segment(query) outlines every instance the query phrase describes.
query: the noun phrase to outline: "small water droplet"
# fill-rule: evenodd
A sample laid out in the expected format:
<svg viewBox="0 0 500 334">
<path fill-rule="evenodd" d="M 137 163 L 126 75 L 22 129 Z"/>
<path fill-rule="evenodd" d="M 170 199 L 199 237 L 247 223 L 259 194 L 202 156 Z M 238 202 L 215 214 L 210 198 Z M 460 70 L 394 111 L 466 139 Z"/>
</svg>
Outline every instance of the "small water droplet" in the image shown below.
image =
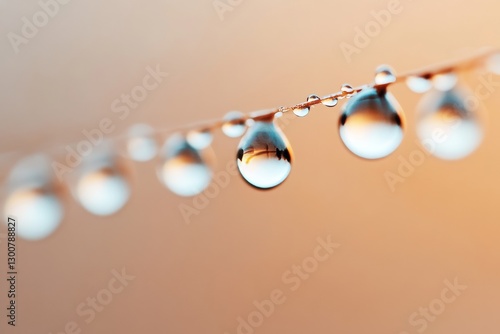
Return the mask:
<svg viewBox="0 0 500 334">
<path fill-rule="evenodd" d="M 242 136 L 246 130 L 246 119 L 245 115 L 241 112 L 235 111 L 231 111 L 226 114 L 223 118 L 224 122 L 222 126 L 222 131 L 226 136 L 234 138 Z"/>
<path fill-rule="evenodd" d="M 137 124 L 130 127 L 128 132 L 127 149 L 128 154 L 130 158 L 136 161 L 142 162 L 149 161 L 155 157 L 157 153 L 158 149 L 157 144 L 153 136 L 154 131 L 152 127 L 148 125 L 144 124 Z"/>
<path fill-rule="evenodd" d="M 327 107 L 333 107 L 337 105 L 338 103 L 338 99 L 336 98 L 331 97 L 322 100 L 322 104 Z"/>
<path fill-rule="evenodd" d="M 310 108 L 308 107 L 297 107 L 299 108 L 294 108 L 293 111 L 294 114 L 299 117 L 303 117 L 307 116 L 310 110 Z"/>
<path fill-rule="evenodd" d="M 163 184 L 174 193 L 180 196 L 194 196 L 205 190 L 211 181 L 212 173 L 210 169 L 206 164 L 200 152 L 190 145 L 182 135 L 178 134 L 173 134 L 166 142 L 162 150 L 162 155 L 163 161 L 158 170 L 158 175 Z"/>
<path fill-rule="evenodd" d="M 307 98 L 307 102 L 318 101 L 320 100 L 320 96 L 319 98 L 318 96 L 313 94 L 314 95 L 309 95 Z"/>
<path fill-rule="evenodd" d="M 272 119 L 267 120 L 257 120 L 253 126 L 249 128 L 247 134 L 241 139 L 237 154 L 237 162 L 238 168 L 243 178 L 251 185 L 260 189 L 268 189 L 276 187 L 284 181 L 288 176 L 291 170 L 291 165 L 292 155 L 291 148 L 286 138 L 282 132 L 275 124 Z"/>
<path fill-rule="evenodd" d="M 477 117 L 474 111 L 467 105 L 465 97 L 469 94 L 456 88 L 444 92 L 435 90 L 428 93 L 423 97 L 418 107 L 417 134 L 424 147 L 432 154 L 437 157 L 446 160 L 454 160 L 464 158 L 476 150 L 479 146 L 483 137 L 483 133 Z"/>
<path fill-rule="evenodd" d="M 75 192 L 76 197 L 82 206 L 91 213 L 100 216 L 107 216 L 118 212 L 127 202 L 130 196 L 130 189 L 127 181 L 117 167 L 109 163 L 101 162 L 87 168 L 87 171 L 82 173 L 76 185 Z"/>
<path fill-rule="evenodd" d="M 350 98 L 354 93 L 354 90 L 352 86 L 348 84 L 343 84 L 341 87 L 341 91 L 344 97 Z"/>
<path fill-rule="evenodd" d="M 432 77 L 432 81 L 435 88 L 441 91 L 446 91 L 450 90 L 455 87 L 456 84 L 458 80 L 456 73 L 449 72 L 445 73 L 437 74 Z"/>
<path fill-rule="evenodd" d="M 406 79 L 406 83 L 410 90 L 411 90 L 416 93 L 422 93 L 426 92 L 430 89 L 432 88 L 432 82 L 428 78 L 417 76 L 410 76 Z"/>
<path fill-rule="evenodd" d="M 188 132 L 187 136 L 187 140 L 190 145 L 194 148 L 198 150 L 200 150 L 204 149 L 209 146 L 212 142 L 213 138 L 213 136 L 210 130 L 208 129 L 202 129 L 198 130 L 192 130 Z"/>
<path fill-rule="evenodd" d="M 344 144 L 350 151 L 359 156 L 366 159 L 376 159 L 385 157 L 394 151 L 400 144 L 403 138 L 403 130 L 404 116 L 401 108 L 399 104 L 392 95 L 384 90 L 379 90 L 372 88 L 367 88 L 354 96 L 349 102 L 344 105 L 343 112 L 339 121 L 339 130 L 340 136 Z"/>
<path fill-rule="evenodd" d="M 486 69 L 492 73 L 497 74 L 495 75 L 500 75 L 500 53 L 495 53 L 493 54 L 487 58 L 486 63 Z"/>
<path fill-rule="evenodd" d="M 63 208 L 58 197 L 50 190 L 37 187 L 27 187 L 17 189 L 10 194 L 6 200 L 4 207 L 5 223 L 8 216 L 15 217 L 18 221 L 17 232 L 20 237 L 29 240 L 39 240 L 47 237 L 53 233 L 59 226 L 63 217 Z"/>
<path fill-rule="evenodd" d="M 396 82 L 396 76 L 394 70 L 388 65 L 380 65 L 376 70 L 375 78 L 374 81 L 376 85 L 385 85 Z"/>
</svg>

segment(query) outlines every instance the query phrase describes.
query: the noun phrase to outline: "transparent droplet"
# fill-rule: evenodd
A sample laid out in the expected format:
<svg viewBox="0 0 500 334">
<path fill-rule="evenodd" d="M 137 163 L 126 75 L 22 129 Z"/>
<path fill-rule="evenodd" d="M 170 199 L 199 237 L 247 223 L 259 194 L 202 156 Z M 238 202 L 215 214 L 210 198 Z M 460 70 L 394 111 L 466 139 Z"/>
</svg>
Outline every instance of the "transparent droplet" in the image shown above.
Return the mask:
<svg viewBox="0 0 500 334">
<path fill-rule="evenodd" d="M 476 112 L 467 105 L 466 100 L 467 93 L 454 89 L 443 92 L 434 90 L 426 94 L 422 99 L 418 107 L 417 134 L 422 144 L 431 154 L 442 159 L 449 160 L 454 160 L 464 158 L 476 150 L 479 146 L 483 137 L 483 133 Z"/>
<path fill-rule="evenodd" d="M 403 130 L 404 116 L 400 105 L 390 93 L 384 90 L 379 90 L 372 88 L 367 88 L 354 96 L 349 102 L 344 105 L 343 112 L 340 118 L 339 125 L 339 130 L 340 136 L 344 144 L 350 151 L 359 156 L 366 159 L 376 159 L 385 157 L 394 151 L 400 144 L 403 138 Z"/>
<path fill-rule="evenodd" d="M 249 128 L 248 133 L 240 140 L 237 156 L 237 162 L 238 168 L 243 178 L 251 185 L 260 189 L 269 189 L 277 186 L 283 182 L 288 176 L 291 170 L 291 165 L 292 155 L 291 148 L 286 138 L 280 129 L 275 125 L 274 121 L 271 119 L 256 120 L 255 124 Z"/>
<path fill-rule="evenodd" d="M 495 53 L 493 54 L 487 58 L 486 63 L 486 69 L 491 72 L 497 75 L 500 75 L 500 53 Z"/>
<path fill-rule="evenodd" d="M 166 142 L 162 150 L 162 162 L 158 170 L 159 177 L 163 184 L 174 193 L 180 196 L 194 196 L 204 191 L 211 181 L 212 173 L 210 169 L 206 164 L 199 151 L 192 147 L 182 135 L 178 134 L 173 134 Z"/>
<path fill-rule="evenodd" d="M 432 88 L 432 82 L 428 78 L 417 76 L 410 76 L 406 79 L 406 83 L 410 90 L 411 90 L 416 93 L 422 93 L 426 92 L 430 89 Z"/>
<path fill-rule="evenodd" d="M 294 114 L 299 117 L 303 117 L 307 116 L 310 110 L 310 108 L 308 107 L 300 107 L 298 108 L 294 108 L 293 111 Z"/>
<path fill-rule="evenodd" d="M 380 65 L 376 70 L 375 78 L 374 81 L 376 85 L 386 85 L 392 83 L 396 81 L 396 76 L 394 71 L 390 66 L 386 65 Z"/>
<path fill-rule="evenodd" d="M 53 233 L 59 226 L 63 217 L 63 208 L 59 199 L 56 194 L 47 189 L 36 187 L 19 188 L 14 191 L 7 197 L 4 207 L 5 223 L 8 217 L 14 217 L 17 221 L 16 227 L 17 233 L 21 238 L 29 240 L 39 240 L 47 237 Z"/>
<path fill-rule="evenodd" d="M 127 149 L 128 154 L 130 158 L 136 161 L 142 162 L 149 161 L 155 157 L 157 153 L 158 149 L 157 144 L 153 136 L 154 129 L 148 125 L 144 124 L 136 124 L 131 127 L 128 132 Z"/>
<path fill-rule="evenodd" d="M 456 73 L 448 72 L 448 73 L 444 73 L 433 75 L 432 80 L 433 84 L 436 89 L 442 91 L 446 91 L 450 90 L 455 87 L 456 84 L 458 80 Z"/>
<path fill-rule="evenodd" d="M 226 114 L 223 118 L 224 122 L 222 126 L 222 131 L 226 136 L 234 138 L 242 136 L 246 130 L 246 119 L 245 115 L 241 112 L 235 111 L 231 111 Z"/>
<path fill-rule="evenodd" d="M 314 95 L 309 95 L 307 98 L 307 102 L 318 101 L 321 99 L 316 95 L 312 94 Z"/>
<path fill-rule="evenodd" d="M 102 164 L 89 169 L 81 175 L 77 182 L 75 189 L 75 193 L 76 197 L 80 203 L 85 209 L 93 214 L 101 216 L 107 216 L 115 213 L 121 209 L 127 202 L 130 196 L 130 189 L 126 179 L 115 166 L 108 164 Z"/>
<path fill-rule="evenodd" d="M 187 140 L 190 145 L 194 148 L 198 150 L 202 150 L 209 146 L 212 142 L 213 138 L 213 136 L 210 130 L 208 129 L 201 129 L 199 130 L 192 130 L 188 132 L 187 136 Z"/>
<path fill-rule="evenodd" d="M 336 98 L 331 97 L 322 100 L 322 104 L 327 107 L 333 107 L 337 105 L 338 103 L 338 99 Z"/>
</svg>

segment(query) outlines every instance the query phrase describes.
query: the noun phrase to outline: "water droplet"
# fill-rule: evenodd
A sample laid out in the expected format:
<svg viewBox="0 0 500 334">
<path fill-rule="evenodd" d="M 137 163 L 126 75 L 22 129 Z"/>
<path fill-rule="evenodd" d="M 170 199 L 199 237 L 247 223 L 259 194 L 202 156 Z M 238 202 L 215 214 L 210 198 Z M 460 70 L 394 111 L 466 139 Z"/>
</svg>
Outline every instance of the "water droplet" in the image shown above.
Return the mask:
<svg viewBox="0 0 500 334">
<path fill-rule="evenodd" d="M 486 63 L 486 69 L 491 72 L 497 75 L 500 75 L 500 53 L 495 53 L 493 54 L 487 58 Z"/>
<path fill-rule="evenodd" d="M 282 132 L 275 124 L 272 119 L 265 119 L 263 120 L 256 120 L 255 124 L 250 128 L 245 136 L 241 139 L 237 154 L 237 162 L 238 168 L 243 178 L 251 185 L 257 188 L 264 189 L 269 189 L 277 186 L 283 182 L 288 176 L 291 170 L 291 165 L 292 155 L 291 148 L 286 138 Z"/>
<path fill-rule="evenodd" d="M 223 118 L 224 122 L 222 126 L 222 131 L 226 136 L 234 138 L 242 136 L 246 130 L 246 119 L 245 115 L 241 112 L 235 111 L 231 111 L 226 114 Z"/>
<path fill-rule="evenodd" d="M 385 157 L 394 151 L 399 145 L 403 138 L 403 130 L 404 116 L 400 105 L 390 93 L 384 90 L 379 90 L 372 88 L 367 88 L 357 94 L 344 106 L 342 115 L 339 121 L 339 131 L 342 141 L 349 150 L 360 157 L 368 159 L 376 159 Z"/>
<path fill-rule="evenodd" d="M 458 91 L 456 88 L 451 90 L 443 92 L 434 90 L 425 95 L 422 99 L 417 109 L 418 111 L 417 134 L 424 147 L 433 155 L 442 159 L 449 160 L 454 160 L 464 158 L 476 150 L 479 146 L 482 140 L 483 135 L 482 130 L 475 113 L 467 104 L 465 98 L 468 94 L 464 91 Z"/>
<path fill-rule="evenodd" d="M 212 142 L 213 138 L 213 136 L 210 130 L 208 129 L 203 129 L 199 130 L 192 130 L 188 132 L 187 136 L 187 140 L 190 145 L 194 148 L 198 150 L 200 150 L 204 149 L 209 146 Z"/>
<path fill-rule="evenodd" d="M 131 127 L 128 132 L 127 149 L 128 154 L 130 158 L 136 161 L 142 162 L 149 161 L 155 157 L 158 149 L 157 144 L 153 136 L 154 130 L 149 125 L 143 124 L 136 124 Z"/>
<path fill-rule="evenodd" d="M 338 99 L 336 98 L 331 97 L 322 100 L 322 104 L 327 107 L 333 107 L 337 105 L 338 103 Z"/>
<path fill-rule="evenodd" d="M 394 71 L 390 66 L 386 65 L 380 65 L 376 70 L 375 78 L 374 81 L 376 85 L 386 85 L 392 83 L 396 81 L 396 76 Z"/>
<path fill-rule="evenodd" d="M 18 220 L 17 231 L 18 235 L 22 238 L 30 240 L 39 240 L 47 237 L 53 233 L 59 226 L 63 217 L 63 208 L 58 197 L 50 190 L 37 187 L 25 187 L 16 190 L 11 193 L 6 200 L 4 210 L 6 220 L 8 216 L 14 217 Z"/>
<path fill-rule="evenodd" d="M 308 107 L 297 107 L 299 108 L 294 108 L 293 111 L 294 114 L 299 117 L 303 117 L 307 116 L 310 110 L 310 108 Z"/>
<path fill-rule="evenodd" d="M 159 177 L 166 187 L 179 196 L 194 196 L 202 192 L 210 184 L 212 174 L 210 169 L 206 164 L 199 151 L 192 147 L 182 135 L 178 134 L 173 134 L 166 142 L 162 150 L 162 158 L 164 159 L 158 170 Z"/>
<path fill-rule="evenodd" d="M 432 81 L 435 88 L 441 91 L 446 91 L 450 90 L 455 87 L 456 84 L 458 80 L 456 73 L 449 72 L 445 73 L 437 74 L 432 77 Z"/>
<path fill-rule="evenodd" d="M 432 83 L 428 78 L 417 76 L 410 76 L 406 79 L 406 83 L 410 90 L 411 90 L 416 93 L 423 93 L 428 91 L 432 87 Z"/>
<path fill-rule="evenodd" d="M 353 87 L 351 85 L 347 84 L 343 84 L 341 87 L 341 91 L 344 97 L 350 98 L 353 95 L 354 91 Z"/>
<path fill-rule="evenodd" d="M 321 99 L 316 95 L 312 94 L 314 95 L 309 95 L 307 98 L 307 102 L 318 101 Z"/>
<path fill-rule="evenodd" d="M 124 176 L 120 172 L 117 167 L 111 164 L 101 163 L 93 166 L 81 175 L 76 185 L 75 191 L 75 195 L 79 202 L 85 209 L 93 214 L 101 216 L 107 216 L 115 213 L 123 207 L 129 199 L 130 193 L 129 185 Z"/>
</svg>

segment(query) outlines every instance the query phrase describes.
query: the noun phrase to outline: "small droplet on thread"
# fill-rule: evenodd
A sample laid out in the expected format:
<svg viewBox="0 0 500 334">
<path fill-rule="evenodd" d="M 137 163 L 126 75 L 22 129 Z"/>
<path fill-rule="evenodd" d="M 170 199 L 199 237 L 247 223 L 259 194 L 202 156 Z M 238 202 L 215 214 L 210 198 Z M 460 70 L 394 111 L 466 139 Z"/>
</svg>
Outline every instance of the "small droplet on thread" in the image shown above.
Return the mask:
<svg viewBox="0 0 500 334">
<path fill-rule="evenodd" d="M 354 89 L 351 85 L 347 84 L 343 84 L 341 87 L 341 91 L 344 97 L 350 98 L 353 94 L 354 93 Z"/>
<path fill-rule="evenodd" d="M 455 87 L 456 84 L 458 80 L 456 73 L 449 72 L 447 73 L 443 73 L 434 75 L 432 78 L 432 82 L 434 86 L 437 90 L 443 91 L 447 91 L 450 90 Z"/>
<path fill-rule="evenodd" d="M 312 94 L 313 95 L 309 95 L 307 98 L 307 102 L 319 101 L 320 99 L 321 98 L 316 95 Z"/>
<path fill-rule="evenodd" d="M 486 69 L 492 73 L 498 75 L 500 75 L 500 53 L 494 53 L 486 59 Z"/>
<path fill-rule="evenodd" d="M 155 157 L 157 153 L 158 149 L 157 144 L 153 136 L 154 131 L 152 127 L 148 125 L 144 124 L 136 124 L 131 126 L 128 131 L 127 150 L 129 157 L 135 161 L 142 162 L 149 161 Z"/>
<path fill-rule="evenodd" d="M 310 108 L 308 107 L 297 107 L 299 108 L 294 108 L 293 111 L 294 114 L 299 117 L 303 117 L 307 116 L 310 110 Z"/>
<path fill-rule="evenodd" d="M 419 76 L 410 76 L 406 79 L 406 83 L 409 89 L 416 93 L 424 93 L 428 91 L 432 86 L 432 81 L 427 78 Z"/>
<path fill-rule="evenodd" d="M 382 65 L 378 67 L 377 67 L 374 81 L 376 85 L 387 85 L 396 81 L 396 76 L 394 70 L 388 65 Z"/>
<path fill-rule="evenodd" d="M 213 136 L 210 130 L 208 129 L 200 129 L 196 130 L 192 130 L 187 133 L 187 140 L 190 145 L 194 148 L 198 150 L 202 150 L 209 146 L 212 142 L 213 138 Z"/>
<path fill-rule="evenodd" d="M 229 137 L 234 138 L 242 136 L 246 130 L 247 127 L 246 123 L 246 119 L 245 115 L 241 112 L 237 111 L 230 111 L 223 117 L 223 121 L 222 130 L 225 135 Z"/>
<path fill-rule="evenodd" d="M 337 105 L 338 103 L 338 99 L 336 98 L 330 97 L 322 100 L 322 104 L 327 107 L 333 107 Z"/>
</svg>

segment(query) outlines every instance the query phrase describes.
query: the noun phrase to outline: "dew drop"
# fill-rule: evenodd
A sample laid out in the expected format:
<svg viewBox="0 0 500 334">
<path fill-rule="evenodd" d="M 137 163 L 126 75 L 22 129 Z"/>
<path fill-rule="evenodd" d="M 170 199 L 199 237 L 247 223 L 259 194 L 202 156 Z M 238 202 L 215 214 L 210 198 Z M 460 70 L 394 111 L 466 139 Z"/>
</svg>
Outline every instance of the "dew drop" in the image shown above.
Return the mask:
<svg viewBox="0 0 500 334">
<path fill-rule="evenodd" d="M 417 76 L 410 76 L 406 79 L 406 83 L 410 90 L 411 90 L 416 93 L 423 93 L 428 91 L 428 90 L 432 88 L 432 83 L 428 78 Z"/>
<path fill-rule="evenodd" d="M 138 124 L 131 126 L 128 132 L 127 150 L 129 157 L 135 161 L 144 162 L 149 161 L 155 157 L 157 153 L 158 149 L 157 144 L 153 136 L 154 131 L 152 127 L 148 125 L 144 124 Z"/>
<path fill-rule="evenodd" d="M 477 117 L 474 111 L 466 102 L 467 92 L 458 90 L 457 88 L 443 92 L 434 90 L 426 94 L 422 99 L 417 109 L 418 110 L 417 133 L 422 144 L 430 153 L 439 158 L 446 160 L 455 160 L 463 158 L 475 151 L 479 146 L 483 137 L 483 132 Z"/>
<path fill-rule="evenodd" d="M 404 116 L 401 107 L 392 94 L 384 90 L 379 90 L 372 88 L 367 88 L 354 96 L 349 102 L 344 105 L 343 112 L 339 121 L 339 131 L 341 139 L 347 148 L 354 154 L 366 159 L 376 159 L 385 157 L 394 151 L 400 144 L 403 138 L 403 130 Z"/>
<path fill-rule="evenodd" d="M 492 73 L 498 75 L 500 75 L 500 53 L 495 53 L 493 54 L 487 58 L 486 63 L 486 69 Z"/>
<path fill-rule="evenodd" d="M 344 96 L 348 98 L 349 98 L 353 95 L 354 91 L 353 87 L 351 85 L 347 84 L 343 84 L 341 87 L 341 91 L 343 95 Z"/>
<path fill-rule="evenodd" d="M 287 139 L 279 128 L 277 127 L 272 119 L 266 119 L 264 120 L 256 120 L 255 124 L 249 128 L 248 133 L 240 140 L 237 156 L 237 166 L 242 176 L 250 185 L 260 189 L 268 189 L 276 187 L 284 181 L 288 176 L 291 170 L 292 151 Z"/>
<path fill-rule="evenodd" d="M 310 110 L 310 108 L 308 107 L 297 107 L 299 108 L 294 108 L 293 111 L 294 114 L 299 117 L 303 117 L 307 116 Z"/>
<path fill-rule="evenodd" d="M 211 181 L 212 173 L 210 169 L 206 164 L 200 152 L 192 146 L 189 143 L 181 134 L 173 134 L 166 142 L 162 150 L 162 162 L 158 169 L 158 176 L 165 186 L 174 193 L 180 196 L 194 196 L 205 190 Z"/>
<path fill-rule="evenodd" d="M 386 65 L 380 65 L 376 70 L 375 78 L 374 81 L 376 85 L 387 85 L 396 81 L 396 76 L 394 71 L 390 66 Z"/>
<path fill-rule="evenodd" d="M 192 130 L 188 132 L 187 136 L 187 140 L 190 145 L 194 148 L 198 150 L 200 150 L 204 149 L 209 146 L 212 142 L 213 138 L 213 136 L 210 130 L 208 129 L 203 129 L 199 130 Z"/>
<path fill-rule="evenodd" d="M 456 84 L 458 80 L 456 73 L 449 72 L 445 73 L 437 74 L 432 77 L 432 81 L 435 88 L 441 91 L 446 91 L 450 90 L 455 87 Z"/>
<path fill-rule="evenodd" d="M 242 136 L 246 130 L 246 119 L 245 115 L 241 112 L 235 111 L 231 111 L 226 114 L 223 118 L 222 130 L 225 135 L 229 137 L 234 138 Z"/>
<path fill-rule="evenodd" d="M 316 95 L 312 94 L 314 95 L 309 95 L 307 98 L 307 102 L 318 101 L 321 99 Z"/>
<path fill-rule="evenodd" d="M 337 105 L 338 103 L 338 99 L 336 98 L 331 97 L 322 100 L 322 104 L 327 107 L 333 107 Z"/>
</svg>

